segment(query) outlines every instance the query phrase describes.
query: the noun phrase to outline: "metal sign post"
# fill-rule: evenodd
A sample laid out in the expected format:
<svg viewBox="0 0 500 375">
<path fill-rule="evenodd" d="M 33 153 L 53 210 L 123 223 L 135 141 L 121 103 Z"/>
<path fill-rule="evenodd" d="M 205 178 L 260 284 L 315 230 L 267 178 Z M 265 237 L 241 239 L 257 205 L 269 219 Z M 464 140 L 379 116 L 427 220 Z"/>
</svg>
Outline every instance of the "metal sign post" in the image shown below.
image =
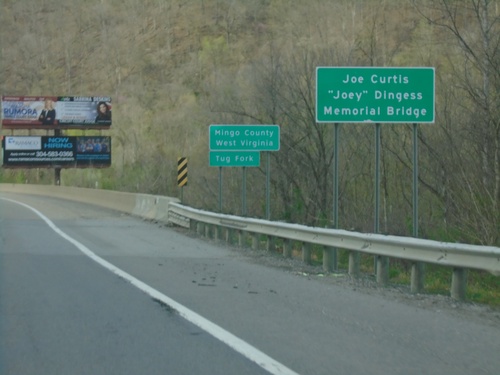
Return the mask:
<svg viewBox="0 0 500 375">
<path fill-rule="evenodd" d="M 381 128 L 380 123 L 375 123 L 375 168 L 374 175 L 375 173 L 374 192 L 374 233 L 379 233 L 380 204 L 380 158 Z M 378 276 L 378 264 L 381 260 L 379 256 L 374 256 L 374 274 Z"/>
<path fill-rule="evenodd" d="M 222 167 L 219 167 L 219 192 L 218 196 L 219 208 L 219 212 L 222 213 Z"/>
<path fill-rule="evenodd" d="M 338 216 L 339 208 L 339 164 L 339 149 L 338 151 L 339 145 L 339 124 L 335 122 L 334 127 L 334 165 L 333 163 L 334 171 L 333 169 L 334 178 L 333 182 L 334 188 L 333 211 L 333 229 L 339 229 L 339 220 Z"/>
<path fill-rule="evenodd" d="M 242 167 L 242 216 L 246 216 L 247 214 L 246 191 L 246 178 L 247 172 L 246 167 Z"/>
<path fill-rule="evenodd" d="M 414 122 L 413 127 L 413 236 L 418 238 L 418 124 Z"/>
<path fill-rule="evenodd" d="M 242 178 L 242 216 L 247 215 L 246 192 L 246 167 L 256 167 L 260 166 L 260 151 L 274 151 L 278 151 L 280 147 L 280 127 L 277 125 L 219 125 L 215 124 L 209 126 L 209 166 L 219 166 L 219 211 L 222 212 L 222 167 L 243 167 Z M 266 165 L 266 218 L 270 219 L 270 186 L 270 157 L 269 152 L 267 152 Z"/>
<path fill-rule="evenodd" d="M 380 205 L 380 123 L 414 123 L 414 139 L 413 230 L 414 237 L 418 236 L 418 171 L 417 136 L 418 132 L 416 123 L 433 123 L 435 118 L 435 69 L 431 67 L 316 67 L 316 123 L 375 123 L 375 144 L 374 229 L 375 233 L 379 233 Z M 386 257 L 377 257 L 374 263 L 375 273 L 379 282 L 384 283 L 388 278 L 388 262 Z M 338 185 L 338 172 L 337 167 L 334 163 L 334 208 L 333 217 L 334 225 L 338 228 Z M 335 152 L 337 152 L 337 129 L 335 129 Z M 335 163 L 337 163 L 338 154 L 335 154 Z M 414 271 L 417 275 L 422 273 Z"/>
<path fill-rule="evenodd" d="M 180 198 L 182 204 L 184 202 L 183 195 L 184 188 L 187 184 L 188 180 L 187 159 L 187 157 L 178 157 L 177 162 L 177 176 L 178 186 L 181 188 L 180 193 L 181 197 Z"/>
<path fill-rule="evenodd" d="M 413 197 L 413 237 L 418 238 L 419 227 L 418 218 L 418 124 L 414 122 L 413 127 Z M 424 288 L 425 265 L 421 262 L 413 262 L 411 269 L 411 293 L 420 293 Z"/>
<path fill-rule="evenodd" d="M 271 219 L 270 208 L 270 154 L 268 151 L 266 154 L 266 220 L 270 220 Z"/>
</svg>

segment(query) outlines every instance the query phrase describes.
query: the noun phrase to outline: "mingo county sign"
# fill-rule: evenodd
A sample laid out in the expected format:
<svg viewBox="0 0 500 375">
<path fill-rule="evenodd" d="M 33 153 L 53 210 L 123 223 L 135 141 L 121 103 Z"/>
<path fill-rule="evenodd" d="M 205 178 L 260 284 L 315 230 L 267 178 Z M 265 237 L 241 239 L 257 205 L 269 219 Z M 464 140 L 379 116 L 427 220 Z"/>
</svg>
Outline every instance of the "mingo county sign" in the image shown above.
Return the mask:
<svg viewBox="0 0 500 375">
<path fill-rule="evenodd" d="M 435 70 L 431 67 L 401 67 L 397 68 L 381 67 L 318 67 L 316 71 L 316 121 L 322 123 L 351 123 L 364 122 L 387 123 L 433 123 L 435 114 Z"/>
<path fill-rule="evenodd" d="M 210 125 L 209 130 L 209 145 L 211 151 L 278 151 L 280 147 L 280 127 L 277 125 Z"/>
</svg>

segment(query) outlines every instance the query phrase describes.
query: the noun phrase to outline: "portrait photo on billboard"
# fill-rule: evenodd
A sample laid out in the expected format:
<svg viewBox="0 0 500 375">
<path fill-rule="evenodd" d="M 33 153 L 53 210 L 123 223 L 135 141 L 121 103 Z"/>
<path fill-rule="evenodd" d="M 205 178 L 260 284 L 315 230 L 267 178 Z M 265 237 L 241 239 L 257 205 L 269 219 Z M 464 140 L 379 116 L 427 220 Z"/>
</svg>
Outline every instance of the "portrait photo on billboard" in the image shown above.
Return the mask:
<svg viewBox="0 0 500 375">
<path fill-rule="evenodd" d="M 2 127 L 6 129 L 73 129 L 77 128 L 82 129 L 106 129 L 111 126 L 112 118 L 112 106 L 110 97 L 84 96 L 61 96 L 57 97 L 49 96 L 2 96 Z"/>
</svg>

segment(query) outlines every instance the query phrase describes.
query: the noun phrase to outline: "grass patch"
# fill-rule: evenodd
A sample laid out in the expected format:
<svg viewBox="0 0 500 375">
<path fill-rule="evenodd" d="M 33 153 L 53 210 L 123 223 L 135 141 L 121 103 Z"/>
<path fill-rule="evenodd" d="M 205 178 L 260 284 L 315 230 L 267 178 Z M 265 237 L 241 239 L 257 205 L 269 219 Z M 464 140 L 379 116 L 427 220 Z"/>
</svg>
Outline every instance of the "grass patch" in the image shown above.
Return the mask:
<svg viewBox="0 0 500 375">
<path fill-rule="evenodd" d="M 466 297 L 467 301 L 487 305 L 494 307 L 500 307 L 500 277 L 491 274 L 485 271 L 471 270 L 467 273 L 467 282 Z M 452 268 L 448 267 L 431 264 L 425 264 L 425 273 L 424 292 L 431 294 L 450 295 L 451 282 L 452 278 Z M 410 285 L 411 279 L 411 262 L 406 260 L 391 258 L 389 269 L 389 279 L 391 283 L 405 285 Z M 376 256 L 369 254 L 361 253 L 360 262 L 360 269 L 361 273 L 371 275 L 375 274 L 375 262 Z M 311 245 L 311 263 L 314 265 L 321 265 L 323 257 L 323 246 L 315 245 Z M 349 250 L 337 249 L 337 255 L 338 269 L 348 269 L 349 263 Z M 292 245 L 294 257 L 301 257 L 302 244 L 296 241 L 292 241 Z M 274 242 L 274 248 L 277 253 L 283 253 L 284 240 L 275 237 Z M 266 247 L 268 237 L 263 235 L 258 236 L 259 248 L 262 249 Z M 230 242 L 234 244 L 238 243 L 238 231 L 234 230 L 230 232 Z M 245 235 L 244 242 L 244 246 L 252 247 L 252 240 L 250 236 Z M 226 239 L 224 230 L 221 234 L 222 239 Z"/>
<path fill-rule="evenodd" d="M 500 307 L 500 277 L 492 275 L 488 271 L 470 270 L 467 274 L 467 280 L 466 297 L 467 301 L 488 305 L 494 307 Z M 452 278 L 452 268 L 430 264 L 426 264 L 425 269 L 425 280 L 424 287 L 426 293 L 446 295 L 450 295 L 451 282 Z M 391 282 L 410 285 L 411 279 L 411 262 L 391 259 L 390 271 L 389 272 Z"/>
<path fill-rule="evenodd" d="M 471 301 L 486 304 L 491 306 L 500 307 L 500 276 L 495 276 L 485 271 L 478 271 L 474 270 L 468 272 L 467 279 L 467 285 L 466 298 Z"/>
<path fill-rule="evenodd" d="M 488 305 L 494 307 L 500 307 L 500 277 L 492 275 L 488 271 L 470 270 L 467 274 L 467 280 L 466 299 L 470 302 Z M 450 296 L 452 274 L 453 268 L 431 264 L 425 264 L 425 284 L 424 282 L 425 293 L 444 295 Z M 410 285 L 411 281 L 411 261 L 392 258 L 390 260 L 389 274 L 390 282 L 395 284 Z M 374 274 L 375 256 L 368 254 L 362 254 L 360 261 L 360 269 L 363 274 Z M 338 265 L 339 269 L 348 269 L 349 251 L 339 249 L 338 254 Z"/>
</svg>

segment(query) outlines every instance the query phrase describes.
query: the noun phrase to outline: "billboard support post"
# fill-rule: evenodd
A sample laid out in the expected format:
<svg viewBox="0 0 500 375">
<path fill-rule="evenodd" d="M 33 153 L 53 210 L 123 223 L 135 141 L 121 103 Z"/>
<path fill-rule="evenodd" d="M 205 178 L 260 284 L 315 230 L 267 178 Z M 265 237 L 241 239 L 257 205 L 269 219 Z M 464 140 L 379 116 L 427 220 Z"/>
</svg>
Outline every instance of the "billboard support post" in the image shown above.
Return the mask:
<svg viewBox="0 0 500 375">
<path fill-rule="evenodd" d="M 55 170 L 55 175 L 54 173 L 55 178 L 54 183 L 56 186 L 60 186 L 61 180 L 61 169 L 60 167 L 56 167 Z"/>
<path fill-rule="evenodd" d="M 61 182 L 61 168 L 56 166 L 54 170 L 54 183 L 56 186 L 60 186 Z M 55 129 L 54 132 L 54 136 L 60 136 L 62 135 L 62 131 L 59 129 Z"/>
</svg>

